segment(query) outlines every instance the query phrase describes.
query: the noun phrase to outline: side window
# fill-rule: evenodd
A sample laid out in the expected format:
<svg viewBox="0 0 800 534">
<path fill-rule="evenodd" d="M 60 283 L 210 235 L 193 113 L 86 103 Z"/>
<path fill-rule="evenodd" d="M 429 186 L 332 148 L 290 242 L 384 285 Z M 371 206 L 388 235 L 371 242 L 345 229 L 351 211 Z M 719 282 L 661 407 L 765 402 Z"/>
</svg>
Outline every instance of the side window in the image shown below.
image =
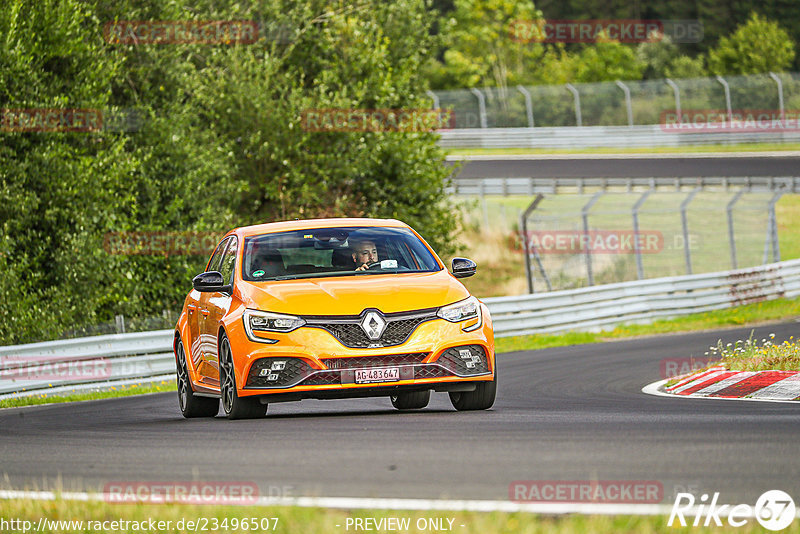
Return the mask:
<svg viewBox="0 0 800 534">
<path fill-rule="evenodd" d="M 227 283 L 232 283 L 232 278 L 234 270 L 238 247 L 238 241 L 236 237 L 231 237 L 229 241 L 230 243 L 228 248 L 222 260 L 221 265 L 219 270 L 223 276 L 223 280 Z"/>
<path fill-rule="evenodd" d="M 207 271 L 219 271 L 221 258 L 228 244 L 229 239 L 224 240 L 218 245 L 213 254 L 207 268 Z"/>
</svg>

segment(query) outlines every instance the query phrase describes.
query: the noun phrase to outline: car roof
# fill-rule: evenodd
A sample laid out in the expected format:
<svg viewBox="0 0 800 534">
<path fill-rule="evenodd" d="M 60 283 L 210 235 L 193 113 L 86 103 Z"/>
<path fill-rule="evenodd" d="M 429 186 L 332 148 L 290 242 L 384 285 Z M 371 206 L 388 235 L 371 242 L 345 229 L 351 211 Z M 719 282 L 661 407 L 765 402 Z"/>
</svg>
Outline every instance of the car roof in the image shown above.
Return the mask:
<svg viewBox="0 0 800 534">
<path fill-rule="evenodd" d="M 361 218 L 326 218 L 322 219 L 314 219 L 298 220 L 275 222 L 236 228 L 229 233 L 235 233 L 243 237 L 267 233 L 286 231 L 322 228 L 351 227 L 397 227 L 406 228 L 409 226 L 399 220 L 393 219 Z"/>
</svg>

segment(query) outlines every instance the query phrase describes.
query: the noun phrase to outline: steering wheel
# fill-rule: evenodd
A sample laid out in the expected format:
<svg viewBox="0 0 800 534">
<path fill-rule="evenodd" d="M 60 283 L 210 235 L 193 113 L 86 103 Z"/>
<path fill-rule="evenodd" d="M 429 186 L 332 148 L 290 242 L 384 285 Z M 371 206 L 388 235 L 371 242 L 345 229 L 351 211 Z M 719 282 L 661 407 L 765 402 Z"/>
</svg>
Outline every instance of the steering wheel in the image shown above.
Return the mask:
<svg viewBox="0 0 800 534">
<path fill-rule="evenodd" d="M 378 262 L 368 263 L 367 266 L 368 266 L 367 269 L 370 270 L 377 270 L 381 268 L 381 263 L 379 260 Z"/>
</svg>

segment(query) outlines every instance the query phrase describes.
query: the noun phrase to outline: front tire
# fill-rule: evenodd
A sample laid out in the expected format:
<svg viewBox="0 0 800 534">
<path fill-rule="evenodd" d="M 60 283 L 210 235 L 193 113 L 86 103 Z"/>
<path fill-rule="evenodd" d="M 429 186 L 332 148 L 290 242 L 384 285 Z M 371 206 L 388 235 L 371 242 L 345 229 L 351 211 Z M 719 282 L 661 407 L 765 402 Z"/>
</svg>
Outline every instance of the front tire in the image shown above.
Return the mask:
<svg viewBox="0 0 800 534">
<path fill-rule="evenodd" d="M 231 347 L 227 336 L 223 333 L 219 345 L 219 358 L 220 388 L 223 410 L 229 420 L 260 418 L 265 416 L 268 408 L 266 404 L 261 404 L 258 398 L 252 397 L 239 397 L 237 392 Z"/>
<path fill-rule="evenodd" d="M 424 391 L 420 391 L 399 393 L 390 397 L 393 406 L 397 409 L 402 410 L 421 409 L 426 407 L 429 403 L 431 393 L 429 389 Z"/>
<path fill-rule="evenodd" d="M 210 417 L 215 417 L 219 410 L 219 400 L 214 398 L 204 397 L 195 395 L 191 386 L 185 352 L 182 342 L 179 339 L 177 349 L 177 381 L 179 406 L 184 417 L 187 418 Z"/>
<path fill-rule="evenodd" d="M 496 398 L 497 382 L 497 377 L 495 373 L 494 380 L 485 382 L 479 382 L 476 386 L 475 390 L 467 392 L 450 392 L 449 395 L 452 405 L 459 411 L 485 410 L 492 407 Z"/>
</svg>

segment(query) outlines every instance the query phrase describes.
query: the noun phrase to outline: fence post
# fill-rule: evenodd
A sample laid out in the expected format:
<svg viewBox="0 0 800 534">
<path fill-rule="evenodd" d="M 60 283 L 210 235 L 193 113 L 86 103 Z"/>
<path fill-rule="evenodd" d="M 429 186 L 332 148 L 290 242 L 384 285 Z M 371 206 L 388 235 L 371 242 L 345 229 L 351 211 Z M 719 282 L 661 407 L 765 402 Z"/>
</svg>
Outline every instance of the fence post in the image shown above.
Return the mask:
<svg viewBox="0 0 800 534">
<path fill-rule="evenodd" d="M 728 222 L 729 244 L 730 242 L 731 263 L 732 269 L 737 269 L 736 249 L 735 242 L 735 234 L 733 224 L 733 208 L 735 204 L 746 190 L 742 189 L 735 194 L 731 201 L 727 204 L 726 209 Z"/>
<path fill-rule="evenodd" d="M 581 213 L 583 225 L 584 236 L 589 237 L 589 228 L 588 219 L 589 211 L 605 192 L 601 190 L 594 194 L 587 204 L 583 206 Z M 585 252 L 585 256 L 588 282 L 590 286 L 594 285 L 592 266 L 591 250 L 588 247 Z"/>
<path fill-rule="evenodd" d="M 669 78 L 665 78 L 665 81 L 673 90 L 675 101 L 676 111 L 678 118 L 678 123 L 682 125 L 682 114 L 680 96 L 680 91 L 678 86 Z"/>
<path fill-rule="evenodd" d="M 780 115 L 782 121 L 785 120 L 784 100 L 782 82 L 780 78 L 773 72 L 769 72 L 769 76 L 776 82 L 778 90 L 778 95 Z"/>
<path fill-rule="evenodd" d="M 684 252 L 686 267 L 686 274 L 692 274 L 692 268 L 691 253 L 689 245 L 688 218 L 687 212 L 689 204 L 701 189 L 699 187 L 690 192 L 686 199 L 681 203 L 680 208 L 682 227 Z"/>
<path fill-rule="evenodd" d="M 631 98 L 630 91 L 628 87 L 621 81 L 617 79 L 616 85 L 622 89 L 625 95 L 628 123 L 629 127 L 633 127 L 633 118 Z"/>
<path fill-rule="evenodd" d="M 481 91 L 475 88 L 471 88 L 470 91 L 478 98 L 479 111 L 480 127 L 483 129 L 487 128 L 487 120 L 485 102 L 485 97 Z"/>
<path fill-rule="evenodd" d="M 773 262 L 780 262 L 780 255 L 778 235 L 775 207 L 777 201 L 781 198 L 784 193 L 782 192 L 777 192 L 772 198 L 769 204 L 769 219 L 770 225 L 769 232 L 771 239 Z"/>
<path fill-rule="evenodd" d="M 521 85 L 518 85 L 517 88 L 524 96 L 526 105 L 526 109 L 527 119 L 529 127 L 533 128 L 535 124 L 534 123 L 534 119 L 532 101 L 530 92 L 526 88 Z"/>
<path fill-rule="evenodd" d="M 652 191 L 652 189 L 645 192 L 637 201 L 634 205 L 632 210 L 634 233 L 634 247 L 637 269 L 637 278 L 640 280 L 644 278 L 643 266 L 641 254 L 641 250 L 639 240 L 639 225 L 638 214 L 639 210 Z"/>
<path fill-rule="evenodd" d="M 729 123 L 732 124 L 733 122 L 732 106 L 731 101 L 730 90 L 729 85 L 726 80 L 717 74 L 716 79 L 723 87 L 726 101 L 726 105 L 728 116 Z"/>
<path fill-rule="evenodd" d="M 536 208 L 543 198 L 543 194 L 538 194 L 532 202 L 520 215 L 520 227 L 522 232 L 524 252 L 523 253 L 525 261 L 526 276 L 528 284 L 528 289 L 530 294 L 534 293 L 533 279 L 529 253 L 530 247 L 527 225 L 527 219 L 529 216 Z"/>
<path fill-rule="evenodd" d="M 582 116 L 580 100 L 580 96 L 578 91 L 571 83 L 567 83 L 566 86 L 569 91 L 573 94 L 574 98 L 574 103 L 576 119 L 576 126 L 581 127 L 582 125 Z"/>
</svg>

